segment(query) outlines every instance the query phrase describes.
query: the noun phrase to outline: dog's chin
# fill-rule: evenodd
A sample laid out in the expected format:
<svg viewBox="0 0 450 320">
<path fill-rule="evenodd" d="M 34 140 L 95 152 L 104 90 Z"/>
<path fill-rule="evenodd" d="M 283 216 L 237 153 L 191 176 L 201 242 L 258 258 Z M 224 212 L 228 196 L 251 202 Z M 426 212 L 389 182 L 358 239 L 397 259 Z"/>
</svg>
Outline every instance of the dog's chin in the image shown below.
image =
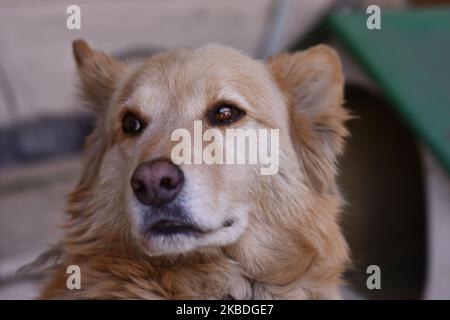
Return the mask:
<svg viewBox="0 0 450 320">
<path fill-rule="evenodd" d="M 179 221 L 175 219 L 161 219 L 145 227 L 135 228 L 133 233 L 139 248 L 147 255 L 152 256 L 173 255 L 186 253 L 202 249 L 208 247 L 219 247 L 229 245 L 235 242 L 243 232 L 244 228 L 242 222 L 236 221 L 231 222 L 227 221 L 219 224 L 219 227 L 213 228 L 200 227 L 199 225 L 191 221 Z"/>
<path fill-rule="evenodd" d="M 229 245 L 235 242 L 240 236 L 239 232 L 230 226 L 222 226 L 216 229 L 200 230 L 196 227 L 190 225 L 173 227 L 169 225 L 167 226 L 158 226 L 145 232 L 139 232 L 136 237 L 139 246 L 147 255 L 152 256 L 173 255 L 186 253 L 196 251 L 208 247 L 219 247 Z"/>
<path fill-rule="evenodd" d="M 149 235 L 141 236 L 139 240 L 139 245 L 144 253 L 150 256 L 155 256 L 172 255 L 181 254 L 194 251 L 202 247 L 201 242 L 197 237 L 197 239 L 193 238 L 189 235 L 181 234 L 176 234 L 172 235 Z"/>
<path fill-rule="evenodd" d="M 247 227 L 247 214 L 246 210 L 230 210 L 226 212 L 233 212 L 234 216 L 218 217 L 214 219 L 206 213 L 194 212 L 186 211 L 183 205 L 176 203 L 161 207 L 145 207 L 136 203 L 129 207 L 128 215 L 131 223 L 131 230 L 138 247 L 147 255 L 152 256 L 173 255 L 187 253 L 205 248 L 226 246 L 232 244 L 240 237 Z"/>
</svg>

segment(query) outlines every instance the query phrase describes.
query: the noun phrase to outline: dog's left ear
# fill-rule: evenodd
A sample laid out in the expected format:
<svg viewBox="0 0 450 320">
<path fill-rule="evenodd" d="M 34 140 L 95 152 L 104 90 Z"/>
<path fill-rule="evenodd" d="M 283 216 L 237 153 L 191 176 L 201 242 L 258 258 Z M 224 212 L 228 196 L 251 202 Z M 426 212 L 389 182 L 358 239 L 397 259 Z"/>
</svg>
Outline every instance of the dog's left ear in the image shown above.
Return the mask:
<svg viewBox="0 0 450 320">
<path fill-rule="evenodd" d="M 291 54 L 285 53 L 270 58 L 267 62 L 267 66 L 279 88 L 284 94 L 289 105 L 291 133 L 299 159 L 304 167 L 310 184 L 317 190 L 322 191 L 330 187 L 336 172 L 335 166 L 337 155 L 342 151 L 344 139 L 347 133 L 344 123 L 349 117 L 348 112 L 342 107 L 343 99 L 344 80 L 340 60 L 335 51 L 326 45 L 318 45 L 307 50 Z"/>
<path fill-rule="evenodd" d="M 102 52 L 92 50 L 84 40 L 77 40 L 72 43 L 74 57 L 81 80 L 81 88 L 83 97 L 91 108 L 99 112 L 105 109 L 108 104 L 117 85 L 118 80 L 120 76 L 125 70 L 125 65 Z"/>
</svg>

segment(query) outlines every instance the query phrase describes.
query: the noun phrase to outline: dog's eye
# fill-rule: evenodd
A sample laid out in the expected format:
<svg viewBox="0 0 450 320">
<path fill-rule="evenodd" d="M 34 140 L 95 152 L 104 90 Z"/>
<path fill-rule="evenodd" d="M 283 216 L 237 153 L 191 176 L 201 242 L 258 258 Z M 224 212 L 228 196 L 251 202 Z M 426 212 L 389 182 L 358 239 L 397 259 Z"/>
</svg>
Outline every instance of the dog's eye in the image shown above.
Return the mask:
<svg viewBox="0 0 450 320">
<path fill-rule="evenodd" d="M 137 134 L 141 132 L 144 128 L 144 123 L 132 113 L 127 113 L 123 116 L 122 123 L 122 131 L 128 134 Z"/>
<path fill-rule="evenodd" d="M 236 121 L 240 119 L 245 113 L 245 112 L 231 105 L 218 105 L 208 113 L 209 122 L 213 125 L 226 125 Z"/>
</svg>

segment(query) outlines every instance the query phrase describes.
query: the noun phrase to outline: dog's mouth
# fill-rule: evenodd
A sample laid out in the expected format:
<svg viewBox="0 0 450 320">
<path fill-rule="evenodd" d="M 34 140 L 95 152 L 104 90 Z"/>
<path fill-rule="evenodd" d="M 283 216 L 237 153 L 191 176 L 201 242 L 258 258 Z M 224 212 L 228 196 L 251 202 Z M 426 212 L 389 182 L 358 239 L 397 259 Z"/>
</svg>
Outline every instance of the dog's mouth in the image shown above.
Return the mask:
<svg viewBox="0 0 450 320">
<path fill-rule="evenodd" d="M 131 225 L 134 238 L 138 247 L 145 253 L 151 256 L 158 256 L 170 254 L 177 254 L 189 252 L 201 247 L 210 246 L 218 246 L 231 243 L 237 239 L 233 234 L 240 233 L 239 222 L 235 217 L 230 217 L 224 218 L 220 223 L 213 223 L 213 219 L 205 219 L 200 215 L 196 216 L 187 211 L 181 206 L 174 204 L 170 206 L 165 206 L 149 208 L 141 208 L 139 220 L 131 220 L 139 224 Z"/>
<path fill-rule="evenodd" d="M 199 237 L 209 232 L 208 230 L 204 230 L 197 226 L 191 223 L 185 221 L 181 221 L 172 219 L 162 219 L 149 226 L 146 230 L 146 235 L 149 236 L 158 236 L 156 235 L 162 236 L 183 235 L 190 236 Z"/>
</svg>

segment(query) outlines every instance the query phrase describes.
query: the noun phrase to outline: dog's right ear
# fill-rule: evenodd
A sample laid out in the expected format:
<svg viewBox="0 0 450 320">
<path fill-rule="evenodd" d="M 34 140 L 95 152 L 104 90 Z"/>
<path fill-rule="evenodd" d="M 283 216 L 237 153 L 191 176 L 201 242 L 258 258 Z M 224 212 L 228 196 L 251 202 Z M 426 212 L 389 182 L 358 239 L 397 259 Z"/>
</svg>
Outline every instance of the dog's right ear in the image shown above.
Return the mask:
<svg viewBox="0 0 450 320">
<path fill-rule="evenodd" d="M 267 65 L 276 83 L 283 93 L 289 106 L 292 136 L 296 144 L 297 151 L 303 164 L 311 185 L 318 190 L 325 190 L 329 184 L 335 180 L 337 156 L 343 151 L 344 139 L 348 134 L 345 123 L 350 117 L 346 109 L 342 107 L 344 88 L 344 78 L 340 60 L 336 52 L 328 46 L 319 45 L 306 50 L 290 54 L 282 53 L 268 60 Z"/>
<path fill-rule="evenodd" d="M 125 68 L 124 64 L 101 52 L 92 50 L 84 40 L 77 40 L 72 43 L 74 58 L 76 62 L 81 81 L 81 91 L 83 99 L 87 102 L 88 106 L 98 112 L 104 110 L 108 104 L 116 87 L 120 74 L 124 72 Z"/>
</svg>

